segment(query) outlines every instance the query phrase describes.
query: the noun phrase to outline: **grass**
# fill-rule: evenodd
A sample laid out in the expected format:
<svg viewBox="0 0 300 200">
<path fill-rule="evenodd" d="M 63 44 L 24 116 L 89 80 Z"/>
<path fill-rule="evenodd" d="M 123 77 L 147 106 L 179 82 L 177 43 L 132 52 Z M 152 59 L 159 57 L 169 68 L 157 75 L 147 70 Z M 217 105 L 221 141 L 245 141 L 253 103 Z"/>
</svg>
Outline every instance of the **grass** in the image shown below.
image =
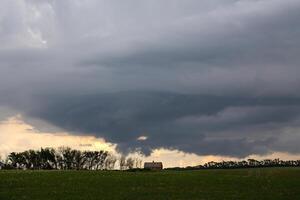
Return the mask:
<svg viewBox="0 0 300 200">
<path fill-rule="evenodd" d="M 116 199 L 141 200 L 145 199 L 158 200 L 171 200 L 182 199 L 186 200 L 195 199 L 247 199 L 252 200 L 265 199 L 292 199 L 290 200 L 300 199 L 300 168 L 266 168 L 264 169 L 213 170 L 187 171 L 136 172 L 100 171 L 0 171 L 0 200 L 90 200 L 99 199 L 103 200 L 107 199 L 111 200 Z"/>
</svg>

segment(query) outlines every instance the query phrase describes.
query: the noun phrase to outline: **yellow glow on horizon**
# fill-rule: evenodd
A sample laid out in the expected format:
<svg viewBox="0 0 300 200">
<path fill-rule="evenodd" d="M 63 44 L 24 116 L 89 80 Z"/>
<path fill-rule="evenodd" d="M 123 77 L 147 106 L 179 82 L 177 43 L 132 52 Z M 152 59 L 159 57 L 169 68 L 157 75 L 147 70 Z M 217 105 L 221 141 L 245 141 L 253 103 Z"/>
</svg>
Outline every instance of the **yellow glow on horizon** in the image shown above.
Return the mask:
<svg viewBox="0 0 300 200">
<path fill-rule="evenodd" d="M 25 123 L 22 119 L 20 115 L 9 118 L 10 119 L 0 122 L 0 154 L 6 154 L 13 151 L 23 151 L 29 149 L 38 149 L 42 147 L 52 147 L 56 148 L 62 146 L 68 146 L 76 149 L 83 150 L 105 150 L 111 152 L 115 152 L 116 144 L 107 143 L 104 139 L 91 136 L 70 135 L 70 134 L 65 132 L 51 133 L 44 133 L 40 132 L 30 125 Z"/>
<path fill-rule="evenodd" d="M 24 122 L 21 116 L 17 115 L 18 116 L 11 117 L 4 121 L 0 122 L 0 155 L 6 155 L 11 152 L 15 151 L 16 152 L 32 149 L 38 149 L 42 147 L 52 147 L 56 148 L 62 146 L 68 146 L 75 149 L 82 150 L 105 150 L 113 153 L 117 156 L 120 156 L 116 149 L 117 145 L 115 144 L 106 142 L 103 138 L 98 138 L 94 136 L 82 135 L 75 135 L 65 132 L 47 133 L 41 132 L 31 125 Z M 181 167 L 201 165 L 208 162 L 213 161 L 218 162 L 231 160 L 236 161 L 241 159 L 233 157 L 212 155 L 201 156 L 193 153 L 187 153 L 174 149 L 173 150 L 161 148 L 160 149 L 156 149 L 148 156 L 144 156 L 135 152 L 129 155 L 129 156 L 141 158 L 144 162 L 149 161 L 159 161 L 163 162 L 164 167 Z M 283 160 L 296 160 L 300 159 L 300 155 L 281 152 L 275 152 L 268 155 L 251 155 L 243 159 L 253 158 L 258 160 L 279 158 Z"/>
</svg>

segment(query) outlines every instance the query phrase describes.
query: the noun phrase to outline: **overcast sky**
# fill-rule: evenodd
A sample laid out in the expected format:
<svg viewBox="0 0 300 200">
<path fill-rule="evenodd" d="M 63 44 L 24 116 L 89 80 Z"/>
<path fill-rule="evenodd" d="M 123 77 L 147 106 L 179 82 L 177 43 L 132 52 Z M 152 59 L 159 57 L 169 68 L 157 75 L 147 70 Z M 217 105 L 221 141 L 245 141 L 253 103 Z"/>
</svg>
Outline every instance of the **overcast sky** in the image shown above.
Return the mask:
<svg viewBox="0 0 300 200">
<path fill-rule="evenodd" d="M 148 156 L 153 150 L 162 148 L 200 155 L 213 155 L 243 158 L 253 154 L 263 155 L 281 152 L 292 154 L 300 153 L 299 145 L 300 141 L 300 38 L 300 0 L 294 0 L 130 0 L 126 1 L 76 0 L 0 0 L 0 120 L 19 114 L 28 123 L 42 131 L 53 132 L 62 130 L 74 135 L 95 136 L 116 145 L 119 151 L 126 152 L 139 149 Z"/>
</svg>

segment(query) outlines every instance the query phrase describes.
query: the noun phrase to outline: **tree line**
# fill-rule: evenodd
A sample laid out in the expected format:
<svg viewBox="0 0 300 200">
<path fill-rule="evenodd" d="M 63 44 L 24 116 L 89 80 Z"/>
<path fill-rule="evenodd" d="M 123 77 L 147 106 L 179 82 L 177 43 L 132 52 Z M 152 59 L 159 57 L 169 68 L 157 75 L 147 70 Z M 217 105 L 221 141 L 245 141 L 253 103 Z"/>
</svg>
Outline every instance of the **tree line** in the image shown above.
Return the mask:
<svg viewBox="0 0 300 200">
<path fill-rule="evenodd" d="M 227 169 L 248 168 L 253 168 L 274 167 L 300 167 L 300 160 L 290 160 L 286 161 L 278 159 L 266 159 L 262 160 L 248 159 L 249 160 L 235 161 L 231 161 L 213 162 L 215 161 L 208 162 L 203 165 L 194 166 L 190 166 L 183 168 L 176 167 L 172 168 L 168 169 L 175 170 L 188 170 L 209 169 Z"/>
<path fill-rule="evenodd" d="M 39 150 L 29 150 L 21 152 L 12 152 L 3 159 L 0 158 L 0 169 L 46 170 L 113 170 L 117 169 L 124 170 L 129 170 L 142 168 L 142 159 L 122 155 L 120 156 L 116 156 L 106 151 L 83 151 L 72 149 L 69 147 L 60 147 L 58 148 L 42 148 Z M 184 168 L 176 167 L 167 169 L 180 170 L 216 169 L 225 169 L 246 168 L 269 167 L 300 167 L 300 160 L 290 160 L 286 161 L 278 159 L 267 159 L 263 160 L 247 159 L 249 160 L 235 161 L 228 161 L 216 162 L 212 161 L 204 164 L 205 165 L 189 166 Z"/>
<path fill-rule="evenodd" d="M 117 166 L 120 170 L 124 170 L 136 168 L 141 168 L 143 162 L 138 158 L 134 158 L 122 155 L 123 156 L 118 157 L 106 151 L 83 151 L 72 149 L 69 147 L 60 147 L 56 149 L 54 148 L 42 148 L 39 150 L 29 150 L 21 152 L 12 152 L 6 156 L 6 158 L 0 160 L 0 169 L 7 169 L 48 170 L 114 170 Z"/>
</svg>

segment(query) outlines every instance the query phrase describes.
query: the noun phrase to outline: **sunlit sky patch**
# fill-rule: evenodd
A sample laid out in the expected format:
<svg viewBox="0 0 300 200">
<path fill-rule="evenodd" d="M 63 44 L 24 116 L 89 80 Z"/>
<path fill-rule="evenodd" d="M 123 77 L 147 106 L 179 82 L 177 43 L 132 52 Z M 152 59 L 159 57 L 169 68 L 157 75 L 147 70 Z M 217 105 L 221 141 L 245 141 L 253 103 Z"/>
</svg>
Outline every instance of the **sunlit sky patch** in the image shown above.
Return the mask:
<svg viewBox="0 0 300 200">
<path fill-rule="evenodd" d="M 31 125 L 26 123 L 22 120 L 22 116 L 18 115 L 0 122 L 0 142 L 1 140 L 0 151 L 3 158 L 11 152 L 18 152 L 30 149 L 38 149 L 42 147 L 52 147 L 56 148 L 64 146 L 80 150 L 105 150 L 113 154 L 118 157 L 122 156 L 116 149 L 117 145 L 106 142 L 104 139 L 92 136 L 80 135 L 75 136 L 65 132 L 59 132 L 51 133 L 41 132 Z M 178 167 L 194 166 L 212 161 L 240 160 L 238 158 L 209 155 L 205 156 L 199 156 L 195 154 L 191 154 L 176 150 L 165 149 L 155 149 L 149 156 L 145 156 L 137 152 L 130 153 L 127 155 L 145 161 L 161 161 L 164 163 L 164 167 L 171 167 L 180 166 Z M 274 159 L 279 157 L 283 159 L 297 159 L 300 155 L 294 155 L 286 153 L 277 153 L 279 152 L 264 156 L 252 155 L 243 159 L 253 158 L 258 159 L 263 159 L 267 158 Z"/>
</svg>

